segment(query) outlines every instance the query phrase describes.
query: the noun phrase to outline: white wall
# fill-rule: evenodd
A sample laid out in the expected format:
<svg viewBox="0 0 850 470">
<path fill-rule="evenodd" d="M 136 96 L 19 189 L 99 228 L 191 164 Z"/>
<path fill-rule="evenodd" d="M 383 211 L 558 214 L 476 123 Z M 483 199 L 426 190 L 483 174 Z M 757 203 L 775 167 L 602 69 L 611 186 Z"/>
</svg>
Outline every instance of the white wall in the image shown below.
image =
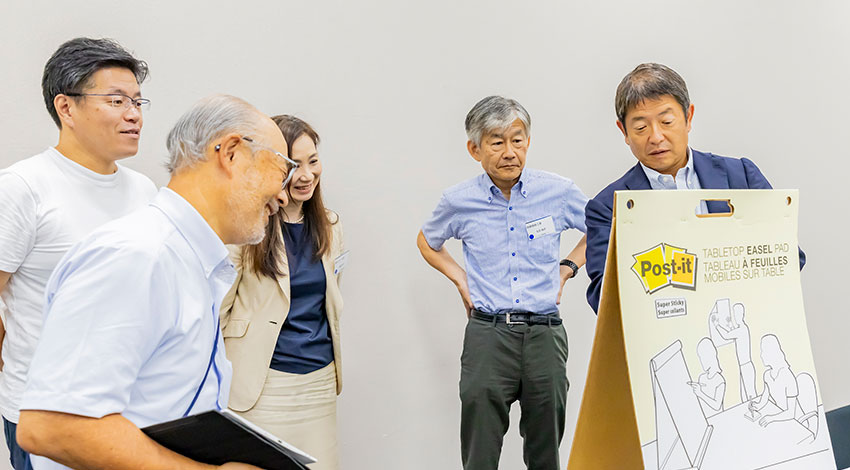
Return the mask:
<svg viewBox="0 0 850 470">
<path fill-rule="evenodd" d="M 846 146 L 850 75 L 850 3 L 845 1 L 579 2 L 402 2 L 386 0 L 320 2 L 250 1 L 47 2 L 5 2 L 0 7 L 0 50 L 1 168 L 56 143 L 57 133 L 42 104 L 39 82 L 44 62 L 62 41 L 80 35 L 113 37 L 150 63 L 152 74 L 142 91 L 154 104 L 146 115 L 140 155 L 125 162 L 164 185 L 164 136 L 191 102 L 209 93 L 224 92 L 243 97 L 269 114 L 294 113 L 313 123 L 323 137 L 324 183 L 328 205 L 341 213 L 352 254 L 343 287 L 346 306 L 343 318 L 346 387 L 339 404 L 343 468 L 459 469 L 457 382 L 464 317 L 454 288 L 420 259 L 413 239 L 445 187 L 482 171 L 466 153 L 463 120 L 470 107 L 483 96 L 498 93 L 519 99 L 533 115 L 533 136 L 528 165 L 570 176 L 591 196 L 636 162 L 614 126 L 613 99 L 618 80 L 639 62 L 660 61 L 684 75 L 697 110 L 690 142 L 697 149 L 754 159 L 775 186 L 801 189 L 800 242 L 810 258 L 802 277 L 813 347 L 827 410 L 850 403 L 850 381 L 847 302 L 842 294 L 848 264 L 845 180 L 850 168 Z M 583 387 L 596 317 L 583 299 L 587 281 L 584 273 L 569 283 L 562 306 L 570 340 L 568 429 L 561 451 L 566 460 Z M 520 468 L 521 451 L 515 420 L 505 445 L 502 468 Z"/>
</svg>

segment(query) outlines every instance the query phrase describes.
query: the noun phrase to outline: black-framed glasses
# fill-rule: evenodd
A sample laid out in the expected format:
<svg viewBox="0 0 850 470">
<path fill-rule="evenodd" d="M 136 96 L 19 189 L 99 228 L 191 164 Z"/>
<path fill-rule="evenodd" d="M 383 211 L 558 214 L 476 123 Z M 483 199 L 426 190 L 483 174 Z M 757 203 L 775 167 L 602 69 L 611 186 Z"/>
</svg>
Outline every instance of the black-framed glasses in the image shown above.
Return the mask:
<svg viewBox="0 0 850 470">
<path fill-rule="evenodd" d="M 261 149 L 266 150 L 271 152 L 281 159 L 282 159 L 291 166 L 282 184 L 282 189 L 285 189 L 288 184 L 292 178 L 297 169 L 301 166 L 299 163 L 278 152 L 272 148 L 255 143 L 251 137 L 243 136 L 241 138 L 249 143 L 253 146 Z"/>
<path fill-rule="evenodd" d="M 126 95 L 118 93 L 110 93 L 106 94 L 96 93 L 63 93 L 67 96 L 75 97 L 96 96 L 107 97 L 111 99 L 108 102 L 113 108 L 128 109 L 132 106 L 141 111 L 145 111 L 149 109 L 150 105 L 150 99 L 141 98 L 135 99 Z"/>
</svg>

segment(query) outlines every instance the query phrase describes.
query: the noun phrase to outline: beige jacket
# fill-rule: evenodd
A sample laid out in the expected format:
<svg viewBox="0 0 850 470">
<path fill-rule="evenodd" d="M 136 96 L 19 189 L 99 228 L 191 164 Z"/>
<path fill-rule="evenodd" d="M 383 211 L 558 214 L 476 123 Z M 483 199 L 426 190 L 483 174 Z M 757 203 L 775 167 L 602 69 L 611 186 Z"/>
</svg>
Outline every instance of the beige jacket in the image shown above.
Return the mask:
<svg viewBox="0 0 850 470">
<path fill-rule="evenodd" d="M 222 302 L 221 311 L 221 327 L 227 355 L 233 366 L 233 376 L 228 407 L 238 411 L 247 411 L 255 405 L 263 388 L 280 331 L 289 311 L 290 303 L 290 285 L 287 256 L 282 256 L 281 269 L 283 276 L 277 280 L 248 271 L 241 264 L 241 247 L 230 246 L 230 253 L 238 274 L 235 283 Z M 335 261 L 344 251 L 343 236 L 341 224 L 335 214 L 331 213 L 331 218 L 337 222 L 332 225 L 332 238 L 331 249 L 322 258 L 326 279 L 326 309 L 333 346 L 338 395 L 341 391 L 342 385 L 341 374 L 342 368 L 339 319 L 343 304 L 339 288 L 340 271 L 335 275 Z"/>
</svg>

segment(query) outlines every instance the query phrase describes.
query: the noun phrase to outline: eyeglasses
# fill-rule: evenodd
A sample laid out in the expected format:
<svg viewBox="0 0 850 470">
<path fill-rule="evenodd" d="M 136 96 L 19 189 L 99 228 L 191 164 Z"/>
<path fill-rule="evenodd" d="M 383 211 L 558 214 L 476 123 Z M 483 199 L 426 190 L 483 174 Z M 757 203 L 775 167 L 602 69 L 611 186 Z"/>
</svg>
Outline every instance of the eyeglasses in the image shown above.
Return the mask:
<svg viewBox="0 0 850 470">
<path fill-rule="evenodd" d="M 149 109 L 151 100 L 142 98 L 135 99 L 126 95 L 117 93 L 106 94 L 90 93 L 63 93 L 67 96 L 75 97 L 94 96 L 101 96 L 111 98 L 108 102 L 113 108 L 120 108 L 125 110 L 133 106 L 140 111 L 145 111 Z"/>
<path fill-rule="evenodd" d="M 300 165 L 299 163 L 278 152 L 272 148 L 255 143 L 253 139 L 243 135 L 241 138 L 257 148 L 271 152 L 279 158 L 284 160 L 287 166 L 291 166 L 282 184 L 282 189 L 285 189 L 289 182 Z"/>
<path fill-rule="evenodd" d="M 288 171 L 287 175 L 282 184 L 281 188 L 285 189 L 287 185 L 292 178 L 296 170 L 300 167 L 299 163 L 291 159 L 270 147 L 255 143 L 253 139 L 246 136 L 242 136 L 241 139 L 247 142 L 252 146 L 260 149 L 261 150 L 266 150 L 272 153 L 282 160 L 284 160 L 287 166 L 291 165 L 291 167 Z M 221 145 L 217 144 L 214 149 L 218 152 L 221 148 Z"/>
</svg>

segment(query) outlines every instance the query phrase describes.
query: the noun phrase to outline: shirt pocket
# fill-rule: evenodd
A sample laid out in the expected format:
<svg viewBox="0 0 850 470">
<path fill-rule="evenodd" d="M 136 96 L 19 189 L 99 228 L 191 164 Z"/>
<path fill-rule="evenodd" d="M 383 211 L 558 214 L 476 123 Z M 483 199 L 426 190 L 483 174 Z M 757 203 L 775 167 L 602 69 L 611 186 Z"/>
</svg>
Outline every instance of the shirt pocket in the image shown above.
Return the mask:
<svg viewBox="0 0 850 470">
<path fill-rule="evenodd" d="M 549 263 L 557 261 L 559 249 L 559 234 L 555 233 L 553 234 L 547 234 L 538 236 L 533 239 L 527 237 L 526 240 L 529 256 L 532 261 L 543 263 Z"/>
</svg>

